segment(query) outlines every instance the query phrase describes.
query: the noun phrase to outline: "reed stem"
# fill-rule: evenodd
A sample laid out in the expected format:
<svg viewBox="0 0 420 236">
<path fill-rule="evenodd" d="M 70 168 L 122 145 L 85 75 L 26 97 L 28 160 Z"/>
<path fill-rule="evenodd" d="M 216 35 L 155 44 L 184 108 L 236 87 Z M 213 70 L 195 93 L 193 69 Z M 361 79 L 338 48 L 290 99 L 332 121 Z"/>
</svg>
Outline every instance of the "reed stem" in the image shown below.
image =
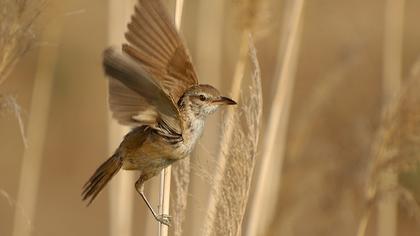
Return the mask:
<svg viewBox="0 0 420 236">
<path fill-rule="evenodd" d="M 111 181 L 109 191 L 110 197 L 109 201 L 110 207 L 110 236 L 129 236 L 133 235 L 133 218 L 134 196 L 134 191 L 135 173 L 126 171 L 122 171 Z M 124 35 L 126 23 L 128 22 L 136 0 L 109 0 L 108 41 L 110 45 L 121 45 L 124 40 Z M 108 152 L 113 153 L 118 146 L 125 133 L 129 132 L 129 129 L 120 125 L 112 118 L 109 112 L 108 139 Z"/>
<path fill-rule="evenodd" d="M 171 165 L 163 170 L 160 175 L 161 183 L 160 181 L 159 210 L 159 214 L 164 214 L 169 215 L 170 196 L 171 180 Z M 184 0 L 175 0 L 175 12 L 174 19 L 176 28 L 179 32 L 181 24 L 183 7 Z M 168 236 L 168 227 L 160 222 L 159 227 L 158 236 Z"/>
<path fill-rule="evenodd" d="M 290 14 L 286 23 L 284 48 L 279 47 L 277 64 L 282 65 L 278 68 L 277 75 L 277 88 L 271 103 L 270 114 L 266 130 L 262 151 L 261 165 L 259 171 L 259 175 L 256 179 L 255 193 L 251 202 L 247 227 L 246 232 L 247 236 L 263 235 L 269 224 L 272 220 L 280 186 L 286 139 L 290 107 L 295 78 L 295 72 L 297 64 L 299 47 L 300 35 L 302 24 L 304 0 L 297 0 L 295 1 L 290 1 Z M 276 150 L 276 155 L 273 154 Z"/>
<path fill-rule="evenodd" d="M 404 10 L 405 0 L 387 0 L 385 4 L 385 29 L 384 42 L 383 65 L 383 104 L 388 104 L 390 99 L 399 93 L 401 87 L 402 67 L 402 48 L 404 17 Z M 378 206 L 377 235 L 386 236 L 393 236 L 397 235 L 397 226 L 398 210 L 397 197 L 394 195 L 390 195 L 386 200 L 379 203 Z M 388 185 L 395 185 L 398 180 L 398 175 L 395 173 L 391 173 L 383 177 L 381 184 Z"/>
<path fill-rule="evenodd" d="M 48 122 L 48 116 L 50 108 L 51 95 L 55 69 L 58 47 L 50 46 L 45 46 L 40 48 L 33 92 L 31 100 L 30 113 L 27 128 L 28 147 L 24 151 L 21 168 L 17 198 L 17 202 L 21 207 L 16 208 L 14 221 L 13 236 L 27 236 L 31 235 L 31 223 L 34 219 L 36 208 L 37 198 L 39 186 L 44 147 Z M 58 42 L 60 37 L 61 29 L 61 21 L 57 20 L 47 27 L 42 35 L 43 41 Z"/>
</svg>

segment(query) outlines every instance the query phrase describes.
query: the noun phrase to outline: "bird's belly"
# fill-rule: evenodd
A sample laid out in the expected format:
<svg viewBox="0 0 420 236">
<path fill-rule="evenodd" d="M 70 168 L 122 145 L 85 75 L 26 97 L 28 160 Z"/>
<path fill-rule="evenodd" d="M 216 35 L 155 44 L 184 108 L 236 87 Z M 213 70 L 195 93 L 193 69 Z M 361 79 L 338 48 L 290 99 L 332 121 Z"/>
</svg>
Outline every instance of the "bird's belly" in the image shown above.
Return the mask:
<svg viewBox="0 0 420 236">
<path fill-rule="evenodd" d="M 138 170 L 144 172 L 154 172 L 162 169 L 172 164 L 177 159 L 173 159 L 161 157 L 151 158 L 146 157 L 142 156 L 144 157 L 129 157 L 124 160 L 122 168 L 126 170 Z"/>
<path fill-rule="evenodd" d="M 174 145 L 161 140 L 149 139 L 141 146 L 134 150 L 125 153 L 123 159 L 123 164 L 122 168 L 128 170 L 139 170 L 144 172 L 148 172 L 157 171 L 166 167 L 170 165 L 176 161 L 183 158 L 187 156 L 180 148 L 182 145 L 178 144 Z"/>
</svg>

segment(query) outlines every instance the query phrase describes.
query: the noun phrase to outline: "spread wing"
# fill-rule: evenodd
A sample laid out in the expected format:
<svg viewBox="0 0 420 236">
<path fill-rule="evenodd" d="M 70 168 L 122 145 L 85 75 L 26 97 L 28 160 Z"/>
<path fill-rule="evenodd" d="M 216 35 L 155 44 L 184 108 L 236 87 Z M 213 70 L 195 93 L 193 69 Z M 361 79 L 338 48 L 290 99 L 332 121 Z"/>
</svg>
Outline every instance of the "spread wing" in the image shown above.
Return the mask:
<svg viewBox="0 0 420 236">
<path fill-rule="evenodd" d="M 128 26 L 128 31 L 125 35 L 128 43 L 123 45 L 123 51 L 136 60 L 162 87 L 167 94 L 171 97 L 174 102 L 178 102 L 179 99 L 187 89 L 199 83 L 189 55 L 185 47 L 172 22 L 160 0 L 139 0 L 139 4 L 135 7 L 135 11 Z"/>
<path fill-rule="evenodd" d="M 109 87 L 109 104 L 110 108 L 113 113 L 113 117 L 121 124 L 131 126 L 137 126 L 146 125 L 153 126 L 156 122 L 158 115 L 157 110 L 143 97 L 133 90 L 129 89 L 121 82 L 115 79 L 110 79 L 108 89 Z"/>
<path fill-rule="evenodd" d="M 109 104 L 114 116 L 120 123 L 130 125 L 138 126 L 147 124 L 153 126 L 159 123 L 166 126 L 174 132 L 181 134 L 181 124 L 179 118 L 179 112 L 173 101 L 158 83 L 131 57 L 113 48 L 108 48 L 104 53 L 103 64 L 107 75 L 111 77 L 109 83 Z"/>
<path fill-rule="evenodd" d="M 160 0 L 139 0 L 134 13 L 128 26 L 128 31 L 125 35 L 128 43 L 124 44 L 122 48 L 124 53 L 118 52 L 112 48 L 104 52 L 104 65 L 106 74 L 112 77 L 109 81 L 109 102 L 113 117 L 122 124 L 134 126 L 147 125 L 153 126 L 162 123 L 178 134 L 182 133 L 178 110 L 175 104 L 188 88 L 199 83 L 187 51 L 173 24 Z"/>
</svg>

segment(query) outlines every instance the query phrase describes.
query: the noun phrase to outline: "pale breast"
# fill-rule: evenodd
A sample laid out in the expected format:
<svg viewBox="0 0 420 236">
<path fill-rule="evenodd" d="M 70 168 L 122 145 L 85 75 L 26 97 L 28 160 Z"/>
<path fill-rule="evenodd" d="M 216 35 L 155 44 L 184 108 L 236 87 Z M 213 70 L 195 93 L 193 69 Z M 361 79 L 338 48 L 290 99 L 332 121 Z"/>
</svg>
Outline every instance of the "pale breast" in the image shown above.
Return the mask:
<svg viewBox="0 0 420 236">
<path fill-rule="evenodd" d="M 201 136 L 203 132 L 204 124 L 204 120 L 200 119 L 196 119 L 189 122 L 187 122 L 183 134 L 182 133 L 183 140 L 180 144 L 179 149 L 178 151 L 184 155 L 189 155 L 194 148 L 196 144 L 196 143 Z"/>
</svg>

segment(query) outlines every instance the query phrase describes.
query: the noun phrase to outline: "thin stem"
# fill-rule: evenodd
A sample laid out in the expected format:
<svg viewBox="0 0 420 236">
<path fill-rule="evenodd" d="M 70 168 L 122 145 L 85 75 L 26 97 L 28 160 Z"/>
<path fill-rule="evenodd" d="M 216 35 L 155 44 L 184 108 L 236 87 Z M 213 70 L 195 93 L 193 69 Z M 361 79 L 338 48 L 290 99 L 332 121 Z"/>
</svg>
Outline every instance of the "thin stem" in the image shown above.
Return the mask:
<svg viewBox="0 0 420 236">
<path fill-rule="evenodd" d="M 13 236 L 29 236 L 31 233 L 31 226 L 28 220 L 33 221 L 35 213 L 41 167 L 48 120 L 50 105 L 51 90 L 54 76 L 54 71 L 57 54 L 57 47 L 41 47 L 40 49 L 34 87 L 31 102 L 30 114 L 27 129 L 29 147 L 24 150 L 17 197 L 17 202 L 21 207 L 16 209 L 14 223 Z M 44 40 L 54 42 L 58 41 L 61 31 L 61 21 L 56 21 L 46 29 L 42 36 Z"/>
<path fill-rule="evenodd" d="M 225 9 L 227 2 L 224 0 L 196 1 L 196 19 L 194 36 L 195 50 L 193 51 L 194 61 L 196 62 L 195 67 L 200 76 L 200 83 L 205 84 L 210 84 L 216 88 L 220 88 L 222 84 L 222 62 L 223 52 L 222 41 L 223 39 L 222 34 L 224 29 Z M 204 188 L 205 180 L 198 178 L 192 178 L 190 186 L 189 194 L 193 195 L 193 201 L 189 201 L 188 216 L 187 218 L 188 222 L 184 230 L 184 234 L 195 235 L 203 235 L 203 229 L 205 225 L 206 218 L 203 213 L 203 203 L 207 202 L 211 191 L 209 188 Z M 191 166 L 201 166 L 204 160 L 208 163 L 210 169 L 216 169 L 216 164 L 212 161 L 217 157 L 214 157 L 214 151 L 209 151 L 205 149 L 208 147 L 215 147 L 219 144 L 220 130 L 220 124 L 217 119 L 206 120 L 204 136 L 198 142 L 206 145 L 198 145 L 191 161 Z M 194 168 L 191 172 L 191 176 L 197 175 L 201 175 L 202 172 Z M 202 199 L 198 201 L 194 199 Z"/>
<path fill-rule="evenodd" d="M 239 53 L 239 58 L 236 64 L 234 73 L 231 93 L 231 97 L 238 102 L 239 100 L 240 90 L 245 69 L 246 62 L 248 50 L 249 40 L 248 30 L 245 30 L 242 34 Z M 220 142 L 224 146 L 220 149 L 218 159 L 218 170 L 216 173 L 214 184 L 215 183 L 214 189 L 220 189 L 223 182 L 224 173 L 226 168 L 226 159 L 223 150 L 225 150 L 231 146 L 234 125 L 228 125 Z M 225 117 L 225 122 L 229 124 L 234 122 L 233 120 L 236 110 L 232 108 L 228 108 Z M 217 200 L 221 197 L 212 195 L 209 200 L 208 210 L 211 211 L 217 207 Z M 211 217 L 206 220 L 207 228 L 214 228 L 210 226 L 214 224 L 215 217 Z M 222 193 L 219 191 L 214 193 L 214 195 Z"/>
<path fill-rule="evenodd" d="M 133 231 L 132 227 L 133 223 L 134 191 L 133 183 L 136 181 L 134 172 L 122 171 L 110 182 L 109 194 L 110 194 L 109 202 L 110 208 L 110 236 L 129 236 L 133 235 Z M 120 45 L 123 41 L 126 23 L 127 23 L 134 6 L 134 0 L 109 0 L 109 4 L 108 39 L 109 45 Z M 108 152 L 113 153 L 120 143 L 123 136 L 128 132 L 128 128 L 120 125 L 109 114 L 108 133 Z"/>
<path fill-rule="evenodd" d="M 403 26 L 404 20 L 404 10 L 405 0 L 387 0 L 385 4 L 385 30 L 384 43 L 383 66 L 383 100 L 385 104 L 397 94 L 399 93 L 401 85 L 402 55 Z M 390 196 L 387 200 L 379 203 L 378 206 L 378 212 L 377 235 L 386 236 L 395 236 L 397 233 L 397 219 L 398 209 L 396 196 Z M 398 180 L 398 175 L 395 173 L 390 173 L 381 180 L 381 184 L 385 185 L 395 185 Z"/>
<path fill-rule="evenodd" d="M 286 26 L 285 43 L 285 48 L 280 47 L 278 59 L 281 65 L 278 69 L 277 76 L 277 88 L 274 96 L 271 102 L 270 114 L 266 131 L 266 135 L 263 146 L 262 152 L 261 166 L 259 170 L 259 175 L 256 180 L 255 193 L 250 207 L 250 211 L 246 233 L 247 236 L 263 235 L 274 214 L 274 208 L 280 186 L 282 165 L 283 163 L 289 114 L 295 77 L 295 73 L 297 62 L 301 28 L 302 24 L 304 0 L 296 0 L 288 2 L 291 6 L 290 16 Z M 277 151 L 275 156 L 273 151 Z"/>
<path fill-rule="evenodd" d="M 162 170 L 160 177 L 161 179 L 160 185 L 159 204 L 159 214 L 164 214 L 169 215 L 170 196 L 171 180 L 171 168 L 170 166 Z M 174 17 L 175 25 L 178 31 L 180 30 L 181 22 L 182 18 L 183 6 L 184 0 L 175 0 L 175 15 Z M 168 234 L 168 226 L 165 225 L 161 223 L 159 223 L 159 228 L 158 235 L 161 236 L 167 236 Z"/>
<path fill-rule="evenodd" d="M 366 235 L 366 231 L 367 227 L 371 214 L 372 210 L 372 206 L 370 205 L 369 205 L 365 213 L 362 217 L 361 221 L 359 223 L 357 234 L 357 236 L 364 236 Z"/>
</svg>

